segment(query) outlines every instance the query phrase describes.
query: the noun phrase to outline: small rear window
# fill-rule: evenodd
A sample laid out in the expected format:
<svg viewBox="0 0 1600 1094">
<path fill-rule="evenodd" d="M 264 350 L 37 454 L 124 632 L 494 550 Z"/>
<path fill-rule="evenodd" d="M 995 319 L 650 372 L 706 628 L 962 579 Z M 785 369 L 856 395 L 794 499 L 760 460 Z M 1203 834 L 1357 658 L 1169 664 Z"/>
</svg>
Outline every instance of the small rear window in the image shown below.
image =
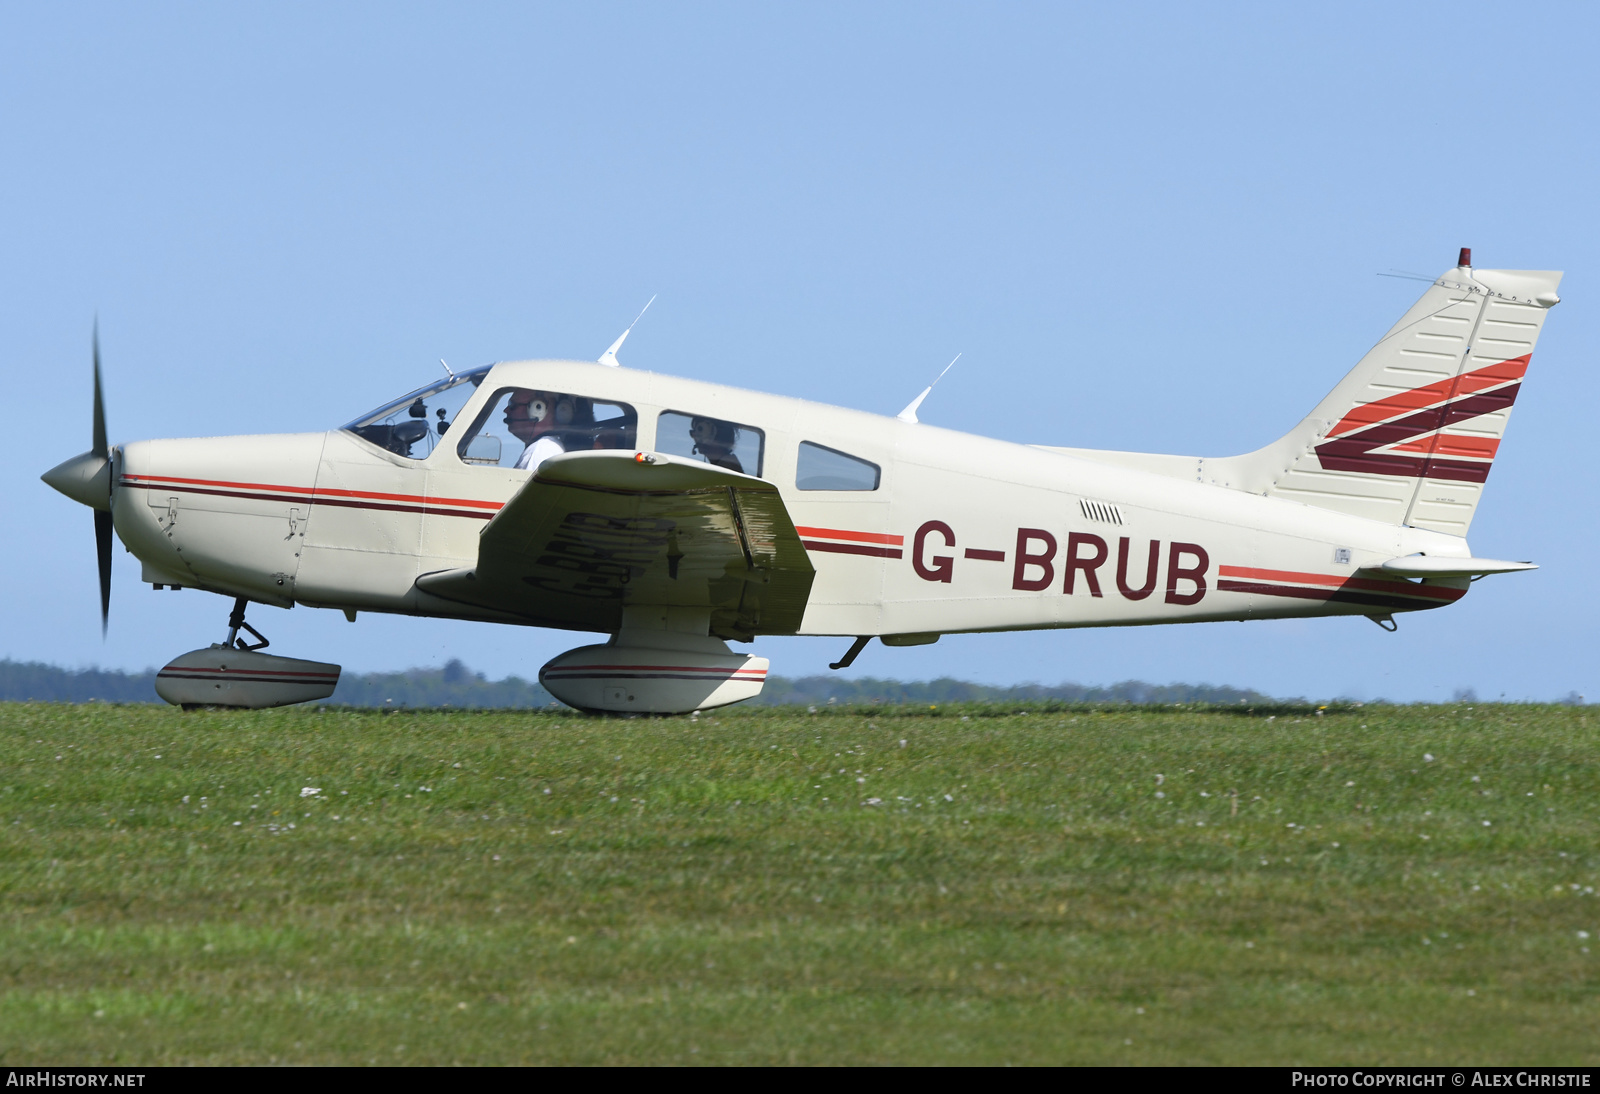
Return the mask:
<svg viewBox="0 0 1600 1094">
<path fill-rule="evenodd" d="M 878 488 L 881 475 L 880 467 L 873 463 L 831 448 L 810 442 L 802 442 L 799 447 L 796 488 L 803 491 L 872 491 Z"/>
</svg>

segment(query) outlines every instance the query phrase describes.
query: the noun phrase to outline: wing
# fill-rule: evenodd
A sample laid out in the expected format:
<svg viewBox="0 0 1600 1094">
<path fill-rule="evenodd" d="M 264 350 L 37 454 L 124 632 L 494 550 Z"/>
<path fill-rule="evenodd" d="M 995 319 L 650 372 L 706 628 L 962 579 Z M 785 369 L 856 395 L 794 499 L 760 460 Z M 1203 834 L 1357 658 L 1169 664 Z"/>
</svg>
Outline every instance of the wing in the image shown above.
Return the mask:
<svg viewBox="0 0 1600 1094">
<path fill-rule="evenodd" d="M 418 588 L 443 598 L 511 613 L 538 625 L 592 631 L 618 631 L 625 605 L 709 609 L 711 634 L 747 640 L 757 633 L 793 633 L 799 628 L 815 572 L 775 487 L 762 480 L 683 458 L 596 450 L 550 457 L 482 531 L 476 567 L 436 572 L 418 578 Z"/>
</svg>

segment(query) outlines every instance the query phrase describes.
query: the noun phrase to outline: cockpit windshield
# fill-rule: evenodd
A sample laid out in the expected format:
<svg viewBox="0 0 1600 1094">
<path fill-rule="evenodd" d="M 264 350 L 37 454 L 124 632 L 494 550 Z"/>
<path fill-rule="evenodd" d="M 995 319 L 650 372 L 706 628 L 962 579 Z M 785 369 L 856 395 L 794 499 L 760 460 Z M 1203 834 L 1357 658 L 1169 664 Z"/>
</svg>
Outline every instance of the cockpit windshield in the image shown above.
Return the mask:
<svg viewBox="0 0 1600 1094">
<path fill-rule="evenodd" d="M 455 422 L 456 415 L 475 392 L 489 371 L 489 366 L 455 375 L 401 397 L 341 427 L 395 454 L 412 459 L 425 459 L 441 441 Z"/>
</svg>

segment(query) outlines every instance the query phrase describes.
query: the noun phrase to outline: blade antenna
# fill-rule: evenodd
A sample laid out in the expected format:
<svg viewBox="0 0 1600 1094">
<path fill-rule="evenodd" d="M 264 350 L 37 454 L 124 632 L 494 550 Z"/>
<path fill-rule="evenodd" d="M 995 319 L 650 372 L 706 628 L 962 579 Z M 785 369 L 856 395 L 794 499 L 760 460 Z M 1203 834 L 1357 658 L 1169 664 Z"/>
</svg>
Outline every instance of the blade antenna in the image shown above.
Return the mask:
<svg viewBox="0 0 1600 1094">
<path fill-rule="evenodd" d="M 642 317 L 657 297 L 658 294 L 654 294 L 642 309 L 636 318 L 599 358 L 598 363 L 611 367 L 620 367 L 620 363 L 616 356 L 632 329 Z"/>
<path fill-rule="evenodd" d="M 959 359 L 962 354 L 958 353 L 945 367 L 930 385 L 926 388 L 903 410 L 897 415 L 897 419 L 914 424 L 918 423 L 917 412 L 922 403 L 941 379 Z"/>
</svg>

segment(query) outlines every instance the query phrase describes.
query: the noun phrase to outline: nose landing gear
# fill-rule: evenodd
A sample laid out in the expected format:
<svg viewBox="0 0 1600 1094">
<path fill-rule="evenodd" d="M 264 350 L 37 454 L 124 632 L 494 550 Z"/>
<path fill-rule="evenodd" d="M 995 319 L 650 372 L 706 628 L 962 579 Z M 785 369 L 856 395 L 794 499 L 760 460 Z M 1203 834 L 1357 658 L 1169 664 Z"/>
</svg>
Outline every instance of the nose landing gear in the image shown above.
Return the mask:
<svg viewBox="0 0 1600 1094">
<path fill-rule="evenodd" d="M 229 631 L 227 638 L 223 644 L 224 648 L 236 648 L 244 651 L 251 652 L 266 648 L 270 643 L 262 634 L 245 621 L 245 613 L 248 602 L 247 598 L 238 597 L 228 620 Z M 257 640 L 254 644 L 248 644 L 237 636 L 240 629 L 244 629 Z"/>
<path fill-rule="evenodd" d="M 311 701 L 333 695 L 342 669 L 337 665 L 260 653 L 270 642 L 244 619 L 248 600 L 240 596 L 229 615 L 227 641 L 180 655 L 158 672 L 155 687 L 159 697 L 188 711 L 204 707 L 267 708 Z M 257 640 L 252 643 L 238 636 L 241 629 Z"/>
</svg>

